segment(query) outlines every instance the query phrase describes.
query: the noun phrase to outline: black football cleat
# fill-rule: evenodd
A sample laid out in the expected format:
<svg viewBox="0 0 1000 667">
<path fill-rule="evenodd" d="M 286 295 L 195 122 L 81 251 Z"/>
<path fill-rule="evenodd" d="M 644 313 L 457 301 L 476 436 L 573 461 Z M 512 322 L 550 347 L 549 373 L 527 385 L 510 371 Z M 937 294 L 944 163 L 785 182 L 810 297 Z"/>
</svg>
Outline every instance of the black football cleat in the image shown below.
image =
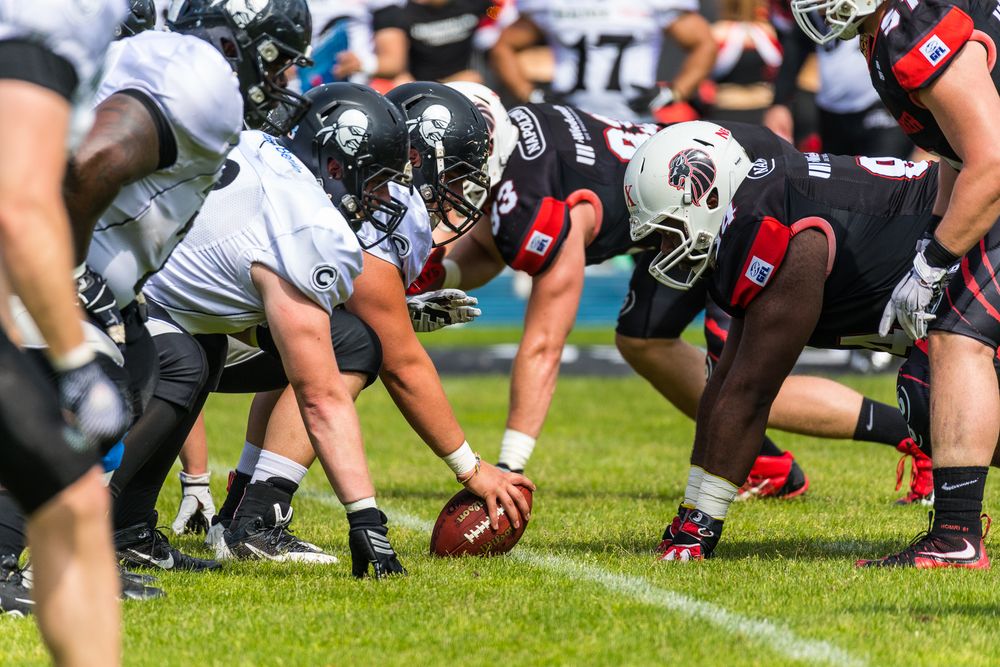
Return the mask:
<svg viewBox="0 0 1000 667">
<path fill-rule="evenodd" d="M 946 531 L 933 532 L 933 523 L 927 531 L 917 536 L 908 547 L 897 553 L 878 559 L 863 559 L 856 561 L 856 567 L 875 568 L 910 568 L 921 569 L 944 568 L 990 569 L 990 561 L 985 549 L 984 541 L 992 521 L 988 515 L 983 514 L 981 518 L 986 520 L 986 527 L 982 536 L 971 539 L 956 532 Z"/>
<path fill-rule="evenodd" d="M 280 504 L 276 503 L 272 506 L 274 517 L 258 516 L 233 523 L 232 530 L 225 530 L 222 535 L 222 541 L 217 548 L 217 556 L 220 560 L 229 558 L 241 560 L 267 560 L 277 562 L 292 562 L 316 564 L 334 564 L 338 562 L 337 557 L 324 551 L 319 547 L 296 537 L 288 528 L 291 521 L 293 511 L 290 506 L 283 513 Z"/>
<path fill-rule="evenodd" d="M 7 554 L 0 562 L 0 612 L 11 617 L 23 617 L 32 614 L 34 609 L 34 602 L 31 597 L 31 591 L 24 580 L 16 557 Z"/>
<path fill-rule="evenodd" d="M 187 555 L 172 547 L 166 535 L 154 526 L 157 517 L 154 511 L 150 522 L 145 522 L 114 532 L 114 542 L 118 560 L 126 568 L 133 567 L 183 571 L 209 571 L 221 568 L 221 564 L 215 560 L 203 559 Z"/>
<path fill-rule="evenodd" d="M 147 600 L 165 597 L 165 593 L 162 589 L 149 585 L 155 581 L 153 577 L 130 572 L 122 567 L 119 562 L 118 568 L 121 591 L 121 599 L 126 600 Z"/>
<path fill-rule="evenodd" d="M 779 456 L 760 455 L 756 459 L 746 481 L 737 493 L 736 500 L 747 500 L 753 498 L 769 498 L 791 499 L 803 494 L 809 489 L 809 480 L 790 452 L 786 451 Z"/>
<path fill-rule="evenodd" d="M 675 534 L 672 544 L 664 550 L 657 560 L 662 561 L 683 561 L 702 560 L 711 556 L 721 536 L 724 521 L 715 519 L 696 509 L 690 511 L 681 524 L 680 530 Z"/>
</svg>

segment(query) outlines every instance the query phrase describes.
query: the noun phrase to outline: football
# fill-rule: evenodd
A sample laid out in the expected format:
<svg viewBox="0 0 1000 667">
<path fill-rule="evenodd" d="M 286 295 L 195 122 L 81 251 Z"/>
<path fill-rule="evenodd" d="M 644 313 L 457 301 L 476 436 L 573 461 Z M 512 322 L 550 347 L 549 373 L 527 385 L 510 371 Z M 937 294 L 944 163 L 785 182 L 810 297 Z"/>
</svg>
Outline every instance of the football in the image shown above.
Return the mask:
<svg viewBox="0 0 1000 667">
<path fill-rule="evenodd" d="M 514 529 L 501 506 L 497 531 L 492 530 L 487 513 L 486 502 L 464 488 L 449 500 L 439 515 L 432 532 L 430 546 L 431 554 L 444 557 L 465 555 L 490 556 L 506 553 L 516 545 L 526 529 L 527 521 L 522 521 L 520 528 Z M 532 506 L 532 491 L 524 487 L 519 487 L 520 491 L 525 495 L 529 508 Z"/>
</svg>

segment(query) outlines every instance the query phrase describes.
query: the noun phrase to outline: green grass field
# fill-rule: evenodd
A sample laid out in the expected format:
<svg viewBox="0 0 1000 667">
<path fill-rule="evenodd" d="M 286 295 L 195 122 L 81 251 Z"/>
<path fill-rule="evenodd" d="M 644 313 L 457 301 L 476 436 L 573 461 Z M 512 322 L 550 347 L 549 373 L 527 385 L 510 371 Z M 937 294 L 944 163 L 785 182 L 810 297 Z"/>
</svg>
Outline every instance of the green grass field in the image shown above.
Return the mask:
<svg viewBox="0 0 1000 667">
<path fill-rule="evenodd" d="M 319 567 L 240 563 L 210 575 L 166 574 L 159 579 L 168 599 L 124 605 L 126 661 L 133 665 L 491 665 L 581 664 L 786 665 L 997 665 L 994 642 L 1000 599 L 999 579 L 991 572 L 918 572 L 856 571 L 854 558 L 881 554 L 906 542 L 926 524 L 926 509 L 893 507 L 895 452 L 880 446 L 829 442 L 777 434 L 777 440 L 794 452 L 812 479 L 812 490 L 800 500 L 751 502 L 734 507 L 716 559 L 705 563 L 655 564 L 650 552 L 681 497 L 692 427 L 638 379 L 563 379 L 529 473 L 538 485 L 532 521 L 522 542 L 509 556 L 492 559 L 439 560 L 427 556 L 430 522 L 457 487 L 447 469 L 416 439 L 378 384 L 364 393 L 359 405 L 380 503 L 390 516 L 392 538 L 411 576 L 389 581 L 357 581 L 350 578 L 344 514 L 318 468 L 308 475 L 296 507 L 295 531 L 342 556 L 338 566 Z M 445 380 L 470 441 L 487 457 L 495 457 L 503 426 L 507 391 L 503 377 Z M 222 501 L 226 476 L 241 447 L 247 399 L 213 396 L 208 413 L 215 498 Z M 45 657 L 32 621 L 0 618 L 0 664 L 44 664 Z M 849 379 L 852 385 L 884 400 L 894 399 L 891 378 Z M 168 524 L 176 508 L 179 484 L 172 478 L 160 500 L 161 523 Z M 189 551 L 205 554 L 197 537 L 177 540 Z M 986 496 L 998 498 L 996 475 Z"/>
</svg>

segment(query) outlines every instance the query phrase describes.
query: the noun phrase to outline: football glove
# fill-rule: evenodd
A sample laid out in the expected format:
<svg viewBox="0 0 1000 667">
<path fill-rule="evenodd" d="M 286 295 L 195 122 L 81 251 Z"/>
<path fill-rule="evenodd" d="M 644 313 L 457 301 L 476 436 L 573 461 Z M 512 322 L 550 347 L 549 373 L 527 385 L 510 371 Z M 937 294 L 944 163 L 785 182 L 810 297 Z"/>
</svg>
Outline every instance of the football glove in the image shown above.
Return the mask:
<svg viewBox="0 0 1000 667">
<path fill-rule="evenodd" d="M 636 87 L 638 94 L 627 102 L 630 109 L 638 113 L 645 114 L 650 114 L 677 101 L 677 97 L 671 88 L 666 86 L 655 86 L 651 87 Z"/>
<path fill-rule="evenodd" d="M 70 421 L 83 435 L 88 445 L 104 453 L 122 438 L 131 421 L 130 411 L 120 391 L 102 370 L 97 360 L 93 359 L 84 365 L 58 374 L 58 386 L 60 405 L 70 416 Z"/>
<path fill-rule="evenodd" d="M 407 304 L 414 331 L 423 333 L 434 331 L 453 324 L 470 322 L 481 315 L 481 310 L 475 307 L 478 303 L 477 299 L 458 289 L 444 289 L 408 297 Z"/>
<path fill-rule="evenodd" d="M 190 475 L 182 471 L 179 475 L 182 491 L 182 499 L 176 516 L 170 527 L 177 536 L 186 533 L 207 533 L 216 511 L 213 499 L 209 489 L 210 471 L 200 475 Z"/>
<path fill-rule="evenodd" d="M 957 264 L 951 267 L 936 267 L 929 264 L 925 256 L 927 244 L 925 240 L 914 258 L 911 270 L 896 286 L 884 310 L 879 327 L 879 334 L 886 337 L 891 330 L 893 322 L 897 320 L 905 333 L 914 340 L 926 337 L 928 332 L 928 324 L 935 319 L 934 313 L 942 297 L 950 276 Z"/>
<path fill-rule="evenodd" d="M 124 351 L 126 340 L 124 320 L 113 293 L 102 276 L 87 265 L 79 266 L 75 274 L 78 298 L 89 319 L 104 331 L 119 348 Z"/>
<path fill-rule="evenodd" d="M 436 290 L 442 287 L 445 277 L 445 270 L 442 262 L 445 256 L 445 248 L 438 247 L 432 250 L 419 275 L 407 288 L 406 293 L 409 296 L 420 294 L 424 292 Z"/>
<path fill-rule="evenodd" d="M 353 577 L 362 578 L 368 576 L 369 566 L 373 569 L 372 576 L 377 579 L 392 575 L 407 575 L 406 571 L 399 561 L 397 556 L 387 537 L 387 516 L 377 508 L 367 508 L 347 515 L 350 527 L 349 536 L 349 544 L 351 552 Z"/>
</svg>

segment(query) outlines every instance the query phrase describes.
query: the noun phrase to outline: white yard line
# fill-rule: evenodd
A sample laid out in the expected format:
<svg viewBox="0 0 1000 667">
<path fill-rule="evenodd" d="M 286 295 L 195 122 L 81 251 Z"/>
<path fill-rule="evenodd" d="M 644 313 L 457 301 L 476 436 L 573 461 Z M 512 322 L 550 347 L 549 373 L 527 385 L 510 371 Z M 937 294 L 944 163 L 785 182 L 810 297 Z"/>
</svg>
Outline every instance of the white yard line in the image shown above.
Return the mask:
<svg viewBox="0 0 1000 667">
<path fill-rule="evenodd" d="M 611 591 L 650 606 L 658 607 L 691 619 L 710 624 L 727 633 L 736 633 L 764 645 L 772 651 L 801 662 L 835 665 L 839 667 L 863 667 L 869 663 L 863 658 L 852 654 L 826 641 L 803 638 L 787 628 L 772 621 L 752 618 L 729 610 L 722 606 L 654 585 L 642 577 L 615 573 L 563 556 L 541 553 L 526 547 L 520 547 L 511 553 L 511 557 L 531 565 L 574 580 L 595 583 Z M 434 522 L 393 510 L 390 514 L 390 522 L 409 529 L 430 532 Z M 308 497 L 329 504 L 341 505 L 333 496 L 309 493 Z M 666 567 L 697 567 L 696 564 L 674 564 Z"/>
</svg>

